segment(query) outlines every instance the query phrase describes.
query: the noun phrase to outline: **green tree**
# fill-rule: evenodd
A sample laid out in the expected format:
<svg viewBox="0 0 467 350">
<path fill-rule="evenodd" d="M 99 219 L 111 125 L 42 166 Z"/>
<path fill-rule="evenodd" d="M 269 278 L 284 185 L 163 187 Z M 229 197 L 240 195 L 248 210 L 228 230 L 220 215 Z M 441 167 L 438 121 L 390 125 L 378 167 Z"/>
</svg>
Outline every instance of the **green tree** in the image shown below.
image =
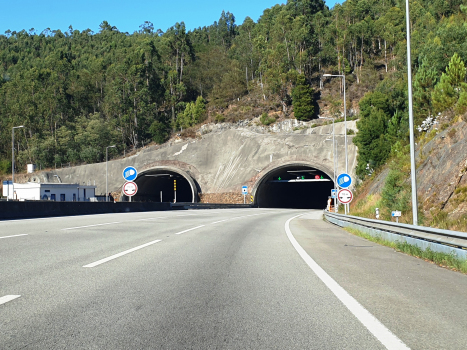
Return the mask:
<svg viewBox="0 0 467 350">
<path fill-rule="evenodd" d="M 466 69 L 464 63 L 456 52 L 451 59 L 445 73 L 443 73 L 439 81 L 436 85 L 432 93 L 433 105 L 435 112 L 441 112 L 453 108 L 462 94 L 462 105 L 465 98 L 465 94 L 467 91 L 467 84 L 465 83 Z"/>
<path fill-rule="evenodd" d="M 306 79 L 304 75 L 299 75 L 297 78 L 297 82 L 295 86 L 292 91 L 292 103 L 293 105 L 295 118 L 298 120 L 308 120 L 312 118 L 314 113 L 313 98 L 313 89 L 306 83 Z"/>
</svg>

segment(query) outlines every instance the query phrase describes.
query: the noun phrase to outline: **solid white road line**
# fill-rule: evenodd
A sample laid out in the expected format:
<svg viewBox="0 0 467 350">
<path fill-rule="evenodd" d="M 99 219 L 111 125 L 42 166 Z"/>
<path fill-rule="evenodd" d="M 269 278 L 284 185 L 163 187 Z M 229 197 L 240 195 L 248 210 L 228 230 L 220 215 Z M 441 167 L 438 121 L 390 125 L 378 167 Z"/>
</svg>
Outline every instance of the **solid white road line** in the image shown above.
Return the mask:
<svg viewBox="0 0 467 350">
<path fill-rule="evenodd" d="M 107 262 L 109 261 L 120 257 L 135 251 L 141 249 L 159 242 L 161 242 L 161 240 L 157 240 L 150 242 L 136 247 L 117 254 L 111 256 L 87 265 L 82 266 L 85 267 L 89 267 L 91 268 Z"/>
<path fill-rule="evenodd" d="M 332 292 L 354 315 L 388 350 L 405 350 L 409 349 L 404 343 L 369 312 L 344 289 L 323 270 L 306 252 L 295 239 L 292 234 L 290 228 L 290 222 L 294 219 L 305 214 L 301 214 L 291 218 L 286 222 L 285 227 L 286 234 L 293 246 L 305 262 L 313 271 L 325 284 Z"/>
<path fill-rule="evenodd" d="M 202 225 L 192 228 L 176 233 L 174 234 L 178 235 L 194 230 L 195 230 L 199 228 L 203 227 L 206 225 Z"/>
<path fill-rule="evenodd" d="M 7 296 L 0 297 L 0 305 L 4 304 L 15 299 L 20 297 L 20 295 L 5 295 Z"/>
<path fill-rule="evenodd" d="M 6 238 L 9 238 L 22 236 L 26 236 L 29 234 L 20 234 L 16 235 L 6 236 L 0 237 L 0 239 Z"/>
<path fill-rule="evenodd" d="M 109 225 L 115 224 L 119 224 L 122 222 L 112 222 L 110 223 L 106 223 L 90 225 L 82 226 L 78 227 L 66 228 L 61 230 L 73 230 L 77 229 L 93 227 Z"/>
</svg>

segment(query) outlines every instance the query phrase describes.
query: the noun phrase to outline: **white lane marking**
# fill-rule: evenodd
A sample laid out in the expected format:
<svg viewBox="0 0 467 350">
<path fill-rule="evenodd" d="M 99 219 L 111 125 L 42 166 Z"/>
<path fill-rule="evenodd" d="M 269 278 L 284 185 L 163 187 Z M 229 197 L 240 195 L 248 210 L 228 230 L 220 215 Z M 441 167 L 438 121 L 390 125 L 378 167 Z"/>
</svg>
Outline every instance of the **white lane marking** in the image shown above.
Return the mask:
<svg viewBox="0 0 467 350">
<path fill-rule="evenodd" d="M 15 299 L 19 298 L 21 296 L 19 295 L 5 295 L 7 296 L 0 297 L 0 305 L 4 304 Z"/>
<path fill-rule="evenodd" d="M 26 236 L 29 234 L 20 234 L 16 235 L 6 236 L 0 237 L 0 239 L 6 238 L 9 238 L 22 236 Z"/>
<path fill-rule="evenodd" d="M 202 225 L 192 228 L 176 233 L 174 234 L 178 235 L 194 230 L 195 230 L 199 228 L 203 227 L 206 225 Z"/>
<path fill-rule="evenodd" d="M 222 220 L 211 223 L 211 224 L 215 224 L 223 222 L 230 220 L 232 219 L 224 219 L 226 220 Z"/>
<path fill-rule="evenodd" d="M 395 350 L 410 349 L 395 335 L 388 329 L 359 303 L 343 288 L 324 271 L 306 252 L 295 239 L 292 234 L 290 228 L 290 222 L 294 219 L 305 214 L 300 214 L 289 219 L 285 225 L 285 230 L 288 238 L 296 250 L 302 258 L 313 271 L 325 284 L 332 292 L 354 315 L 388 350 Z"/>
<path fill-rule="evenodd" d="M 161 240 L 157 240 L 150 242 L 136 247 L 122 252 L 111 256 L 89 264 L 82 266 L 86 268 L 91 268 L 99 265 L 109 261 L 120 257 L 135 251 L 141 249 L 159 242 L 161 242 Z"/>
<path fill-rule="evenodd" d="M 115 224 L 119 224 L 122 222 L 112 222 L 110 223 L 106 223 L 90 225 L 76 227 L 61 229 L 64 230 L 73 230 L 77 229 L 93 227 L 109 225 Z"/>
<path fill-rule="evenodd" d="M 236 217 L 222 220 L 214 222 L 210 223 L 212 224 L 215 224 L 227 221 L 238 219 L 254 216 L 263 215 L 267 213 L 261 213 L 259 214 L 255 214 L 243 216 Z"/>
</svg>

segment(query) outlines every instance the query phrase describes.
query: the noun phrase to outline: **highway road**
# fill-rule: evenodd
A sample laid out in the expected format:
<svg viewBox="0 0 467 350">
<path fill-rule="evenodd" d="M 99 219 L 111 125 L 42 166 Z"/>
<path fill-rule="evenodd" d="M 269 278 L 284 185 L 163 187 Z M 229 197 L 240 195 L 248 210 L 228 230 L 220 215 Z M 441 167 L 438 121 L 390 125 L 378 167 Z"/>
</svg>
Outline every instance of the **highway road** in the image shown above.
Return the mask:
<svg viewBox="0 0 467 350">
<path fill-rule="evenodd" d="M 0 349 L 399 349 L 467 349 L 467 276 L 434 265 L 367 241 L 323 221 L 321 211 L 270 209 L 225 209 L 113 214 L 5 221 L 0 222 Z"/>
</svg>

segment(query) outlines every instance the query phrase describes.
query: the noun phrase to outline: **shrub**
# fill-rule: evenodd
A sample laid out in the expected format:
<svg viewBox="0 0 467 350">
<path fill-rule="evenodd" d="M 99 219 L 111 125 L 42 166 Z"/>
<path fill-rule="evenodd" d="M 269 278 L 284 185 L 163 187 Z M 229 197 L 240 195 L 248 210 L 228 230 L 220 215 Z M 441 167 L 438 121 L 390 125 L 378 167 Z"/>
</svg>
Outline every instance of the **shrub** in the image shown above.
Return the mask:
<svg viewBox="0 0 467 350">
<path fill-rule="evenodd" d="M 2 159 L 4 160 L 0 160 L 0 174 L 6 174 L 11 172 L 11 162 L 10 160 Z"/>
<path fill-rule="evenodd" d="M 277 120 L 273 117 L 269 117 L 267 113 L 263 113 L 260 118 L 261 123 L 266 126 L 271 124 L 275 122 Z"/>
</svg>

